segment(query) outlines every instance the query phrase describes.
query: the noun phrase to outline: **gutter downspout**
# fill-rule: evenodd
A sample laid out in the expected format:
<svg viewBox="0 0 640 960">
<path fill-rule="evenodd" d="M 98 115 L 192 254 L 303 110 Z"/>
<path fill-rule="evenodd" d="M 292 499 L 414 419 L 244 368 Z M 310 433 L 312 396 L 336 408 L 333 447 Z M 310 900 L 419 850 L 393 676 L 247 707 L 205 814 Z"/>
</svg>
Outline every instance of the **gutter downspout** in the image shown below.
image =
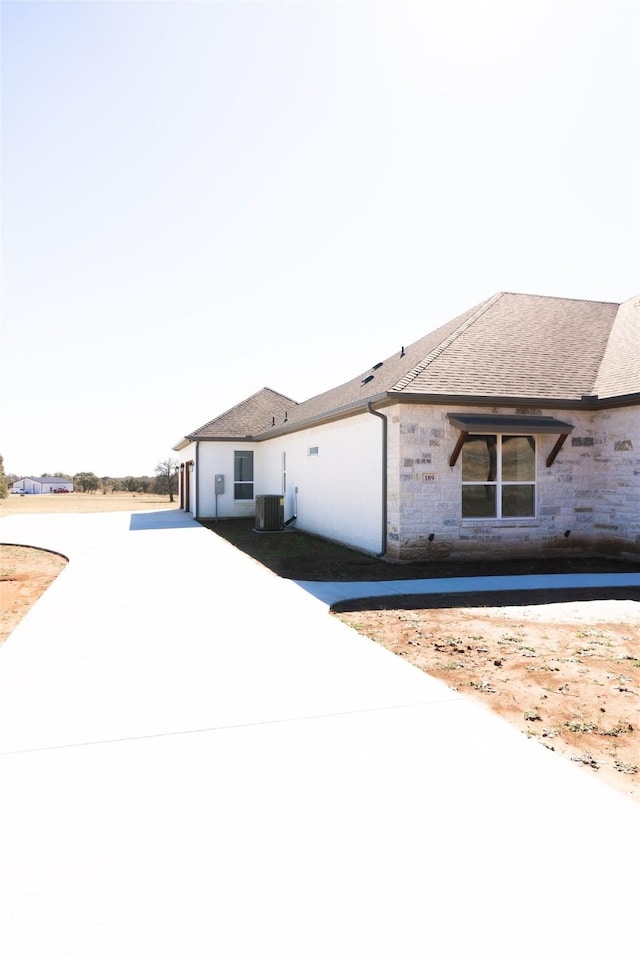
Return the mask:
<svg viewBox="0 0 640 960">
<path fill-rule="evenodd" d="M 382 523 L 381 538 L 381 549 L 377 556 L 381 558 L 386 554 L 387 548 L 387 471 L 388 423 L 387 416 L 380 412 L 373 409 L 371 400 L 367 404 L 367 411 L 372 415 L 382 420 L 382 484 L 381 525 Z"/>
<path fill-rule="evenodd" d="M 196 440 L 194 472 L 195 474 L 195 512 L 194 519 L 199 520 L 200 511 L 199 510 L 200 493 L 199 484 L 199 447 L 200 441 Z"/>
</svg>

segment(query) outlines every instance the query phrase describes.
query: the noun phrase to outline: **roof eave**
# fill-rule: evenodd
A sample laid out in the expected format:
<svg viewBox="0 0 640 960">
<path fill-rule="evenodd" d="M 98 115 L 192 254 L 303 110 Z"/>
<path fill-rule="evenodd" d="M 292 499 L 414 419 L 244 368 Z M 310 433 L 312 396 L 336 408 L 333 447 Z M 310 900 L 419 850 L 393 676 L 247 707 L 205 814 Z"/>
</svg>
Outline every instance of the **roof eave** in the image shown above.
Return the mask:
<svg viewBox="0 0 640 960">
<path fill-rule="evenodd" d="M 189 437 L 182 437 L 176 444 L 172 446 L 172 450 L 177 452 L 182 450 L 188 446 L 192 442 Z"/>
<path fill-rule="evenodd" d="M 282 424 L 278 427 L 270 429 L 258 435 L 254 439 L 258 441 L 268 440 L 280 436 L 296 432 L 336 420 L 366 412 L 369 404 L 386 405 L 394 400 L 394 396 L 385 392 L 370 396 L 299 421 Z"/>
<path fill-rule="evenodd" d="M 593 410 L 612 408 L 640 404 L 640 392 L 613 397 L 601 398 L 592 395 L 579 398 L 544 398 L 532 396 L 441 394 L 414 393 L 387 391 L 370 396 L 299 421 L 285 423 L 255 435 L 222 436 L 206 436 L 188 435 L 171 449 L 180 451 L 194 441 L 215 442 L 261 442 L 366 412 L 370 403 L 382 407 L 397 403 L 448 405 L 452 404 L 472 406 L 516 406 L 529 405 L 544 409 L 554 408 Z"/>
<path fill-rule="evenodd" d="M 182 445 L 185 446 L 189 443 L 199 441 L 204 442 L 227 441 L 242 442 L 254 441 L 257 435 L 250 434 L 246 435 L 228 435 L 199 436 L 197 435 L 190 435 L 184 439 L 187 442 Z"/>
<path fill-rule="evenodd" d="M 458 394 L 438 394 L 410 393 L 388 394 L 400 403 L 425 403 L 441 405 L 454 403 L 472 406 L 520 406 L 524 404 L 548 409 L 562 407 L 568 409 L 584 409 L 593 410 L 635 405 L 640 404 L 640 392 L 611 397 L 585 396 L 581 398 L 545 398 L 530 396 L 486 395 L 482 396 Z"/>
</svg>

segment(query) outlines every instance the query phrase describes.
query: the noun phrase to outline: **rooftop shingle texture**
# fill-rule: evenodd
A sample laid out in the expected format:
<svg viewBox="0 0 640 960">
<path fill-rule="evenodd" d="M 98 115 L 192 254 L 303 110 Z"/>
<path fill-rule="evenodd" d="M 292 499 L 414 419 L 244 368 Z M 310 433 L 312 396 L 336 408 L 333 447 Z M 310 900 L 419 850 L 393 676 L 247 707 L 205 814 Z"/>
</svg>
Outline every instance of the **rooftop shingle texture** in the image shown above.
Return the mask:
<svg viewBox="0 0 640 960">
<path fill-rule="evenodd" d="M 618 304 L 503 293 L 485 306 L 460 334 L 396 387 L 402 392 L 415 393 L 551 399 L 577 399 L 592 394 L 600 365 L 618 309 Z"/>
<path fill-rule="evenodd" d="M 596 382 L 603 359 L 602 376 L 606 373 L 606 388 L 613 392 L 601 396 L 640 392 L 640 385 L 632 357 L 634 341 L 637 356 L 638 328 L 637 312 L 626 305 L 617 325 L 618 304 L 502 292 L 496 294 L 387 359 L 378 369 L 368 368 L 350 381 L 301 403 L 289 415 L 289 424 L 308 421 L 387 393 L 527 399 L 574 400 L 597 393 Z"/>
<path fill-rule="evenodd" d="M 293 423 L 305 421 L 362 401 L 394 389 L 403 378 L 433 352 L 438 350 L 444 342 L 466 325 L 478 312 L 496 298 L 492 297 L 479 306 L 472 308 L 409 346 L 402 348 L 400 343 L 396 353 L 384 361 L 378 369 L 369 368 L 364 370 L 351 380 L 301 403 L 294 410 L 289 412 L 289 421 Z M 364 379 L 372 376 L 374 378 L 363 384 Z"/>
<path fill-rule="evenodd" d="M 626 301 L 620 305 L 612 328 L 599 372 L 595 382 L 594 392 L 601 398 L 620 396 L 640 392 L 640 295 Z"/>
<path fill-rule="evenodd" d="M 590 396 L 605 398 L 640 393 L 640 296 L 619 304 L 502 292 L 496 294 L 396 353 L 380 364 L 364 370 L 353 379 L 299 404 L 267 387 L 190 434 L 187 439 L 228 438 L 269 435 L 272 431 L 332 416 L 349 407 L 360 407 L 369 400 L 389 394 L 501 398 L 507 397 L 525 400 L 577 401 Z"/>
<path fill-rule="evenodd" d="M 265 387 L 253 395 L 187 435 L 187 439 L 240 438 L 254 436 L 271 428 L 274 420 L 276 424 L 282 423 L 287 412 L 296 408 L 295 401 L 269 388 Z"/>
</svg>

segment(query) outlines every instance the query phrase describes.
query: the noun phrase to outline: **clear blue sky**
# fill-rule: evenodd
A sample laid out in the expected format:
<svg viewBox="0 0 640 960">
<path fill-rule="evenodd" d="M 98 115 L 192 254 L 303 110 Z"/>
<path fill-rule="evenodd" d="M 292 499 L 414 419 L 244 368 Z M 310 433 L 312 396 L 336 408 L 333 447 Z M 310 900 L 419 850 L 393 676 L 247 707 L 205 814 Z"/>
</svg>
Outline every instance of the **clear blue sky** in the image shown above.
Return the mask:
<svg viewBox="0 0 640 960">
<path fill-rule="evenodd" d="M 640 290 L 640 152 L 639 5 L 615 0 L 384 2 L 21 2 L 2 2 L 2 391 L 0 449 L 8 472 L 89 471 L 102 475 L 149 474 L 180 437 L 266 385 L 301 401 L 350 377 L 499 290 L 621 302 Z"/>
</svg>

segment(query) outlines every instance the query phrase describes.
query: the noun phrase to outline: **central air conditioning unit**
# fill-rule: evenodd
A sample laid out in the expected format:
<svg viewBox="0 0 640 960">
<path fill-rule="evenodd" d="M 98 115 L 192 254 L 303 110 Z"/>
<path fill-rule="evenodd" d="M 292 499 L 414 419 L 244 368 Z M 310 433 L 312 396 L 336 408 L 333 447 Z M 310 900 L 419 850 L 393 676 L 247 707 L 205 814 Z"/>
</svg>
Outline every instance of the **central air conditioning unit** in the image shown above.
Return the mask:
<svg viewBox="0 0 640 960">
<path fill-rule="evenodd" d="M 282 530 L 284 526 L 284 498 L 280 495 L 257 495 L 255 499 L 255 530 L 261 532 Z"/>
</svg>

